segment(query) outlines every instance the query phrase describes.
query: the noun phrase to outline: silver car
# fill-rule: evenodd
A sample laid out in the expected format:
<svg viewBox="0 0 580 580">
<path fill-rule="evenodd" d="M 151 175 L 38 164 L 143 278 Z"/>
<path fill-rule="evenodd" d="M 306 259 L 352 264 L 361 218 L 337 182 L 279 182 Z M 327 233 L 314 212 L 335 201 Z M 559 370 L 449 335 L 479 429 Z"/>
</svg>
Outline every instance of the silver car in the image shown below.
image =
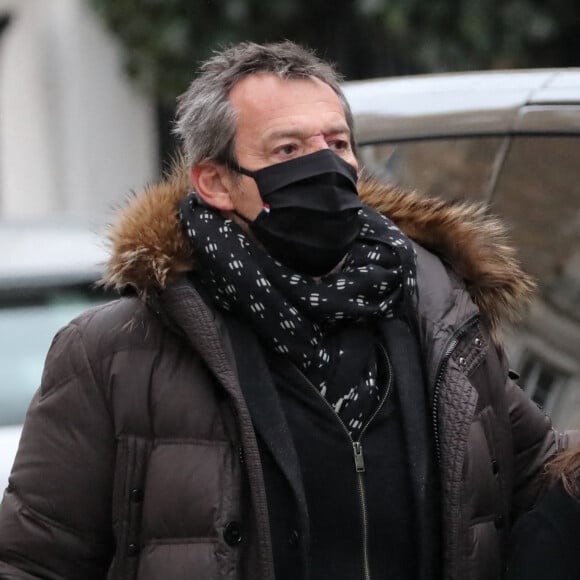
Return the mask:
<svg viewBox="0 0 580 580">
<path fill-rule="evenodd" d="M 31 398 L 40 383 L 45 357 L 55 332 L 89 306 L 107 300 L 105 294 L 94 286 L 100 276 L 105 252 L 96 234 L 84 228 L 62 224 L 50 226 L 35 224 L 0 224 L 0 342 L 0 490 L 5 487 L 17 448 L 24 417 Z"/>
<path fill-rule="evenodd" d="M 520 383 L 561 428 L 580 425 L 580 69 L 557 69 L 448 74 L 374 80 L 346 83 L 344 88 L 355 117 L 360 160 L 367 170 L 381 179 L 431 195 L 483 203 L 506 221 L 525 267 L 539 282 L 539 294 L 524 322 L 507 333 L 511 365 L 520 373 Z"/>
</svg>

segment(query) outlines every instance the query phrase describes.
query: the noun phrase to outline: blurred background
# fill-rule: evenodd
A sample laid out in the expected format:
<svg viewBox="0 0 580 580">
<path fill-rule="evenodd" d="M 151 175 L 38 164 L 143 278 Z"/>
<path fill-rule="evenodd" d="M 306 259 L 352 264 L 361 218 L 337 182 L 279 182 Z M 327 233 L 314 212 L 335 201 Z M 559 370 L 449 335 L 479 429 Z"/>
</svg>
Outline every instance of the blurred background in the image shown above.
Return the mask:
<svg viewBox="0 0 580 580">
<path fill-rule="evenodd" d="M 408 74 L 463 70 L 580 65 L 580 13 L 574 0 L 389 0 L 283 0 L 93 0 L 0 0 L 0 218 L 13 218 L 67 214 L 101 220 L 111 205 L 132 188 L 139 188 L 157 174 L 170 159 L 174 148 L 170 128 L 176 96 L 185 89 L 199 65 L 216 47 L 239 40 L 272 41 L 288 38 L 304 43 L 334 62 L 348 80 Z"/>
<path fill-rule="evenodd" d="M 4 479 L 1 460 L 10 465 L 28 400 L 39 382 L 44 358 L 54 332 L 79 311 L 111 297 L 93 288 L 107 253 L 97 240 L 113 209 L 132 191 L 137 191 L 168 168 L 177 148 L 171 134 L 175 100 L 192 79 L 199 64 L 217 48 L 239 40 L 270 41 L 289 39 L 305 44 L 336 64 L 348 82 L 381 77 L 386 83 L 348 83 L 344 86 L 356 112 L 363 163 L 382 178 L 432 194 L 482 201 L 506 220 L 527 268 L 539 281 L 540 293 L 524 322 L 507 333 L 512 366 L 520 370 L 522 384 L 559 426 L 580 425 L 580 71 L 580 63 L 580 12 L 574 0 L 311 0 L 0 0 L 0 480 Z M 485 76 L 466 71 L 503 71 Z"/>
</svg>

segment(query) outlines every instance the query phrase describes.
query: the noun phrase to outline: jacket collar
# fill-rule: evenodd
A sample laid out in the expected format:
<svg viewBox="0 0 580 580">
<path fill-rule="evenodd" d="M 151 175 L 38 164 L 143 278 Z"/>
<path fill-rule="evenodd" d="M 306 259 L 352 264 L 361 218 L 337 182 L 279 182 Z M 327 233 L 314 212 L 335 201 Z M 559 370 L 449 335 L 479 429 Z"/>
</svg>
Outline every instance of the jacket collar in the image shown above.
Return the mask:
<svg viewBox="0 0 580 580">
<path fill-rule="evenodd" d="M 362 201 L 389 217 L 415 242 L 435 255 L 462 280 L 492 332 L 496 331 L 500 322 L 516 320 L 530 299 L 534 288 L 533 282 L 522 270 L 516 258 L 514 249 L 508 245 L 505 229 L 497 219 L 487 214 L 484 206 L 471 203 L 452 203 L 428 197 L 370 180 L 359 183 L 359 191 Z M 195 258 L 177 217 L 177 205 L 191 188 L 187 169 L 178 166 L 167 178 L 130 197 L 107 230 L 110 253 L 103 281 L 107 286 L 120 290 L 130 285 L 143 299 L 166 288 L 177 276 L 196 268 Z"/>
</svg>

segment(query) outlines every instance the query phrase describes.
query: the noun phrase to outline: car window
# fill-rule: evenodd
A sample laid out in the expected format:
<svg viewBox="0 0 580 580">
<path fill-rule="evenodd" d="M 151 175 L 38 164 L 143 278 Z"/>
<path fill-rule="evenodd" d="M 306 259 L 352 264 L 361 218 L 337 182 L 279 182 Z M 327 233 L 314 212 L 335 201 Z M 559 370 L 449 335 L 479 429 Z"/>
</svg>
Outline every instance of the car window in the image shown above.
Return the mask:
<svg viewBox="0 0 580 580">
<path fill-rule="evenodd" d="M 565 393 L 566 387 L 572 377 L 557 366 L 551 365 L 547 357 L 538 356 L 527 348 L 520 358 L 519 365 L 520 377 L 519 382 L 529 395 L 544 411 L 550 415 L 557 413 L 558 405 L 563 399 L 562 395 Z"/>
<path fill-rule="evenodd" d="M 102 294 L 95 294 L 87 290 L 56 288 L 37 292 L 32 296 L 3 296 L 0 300 L 0 426 L 19 424 L 23 422 L 26 410 L 33 394 L 39 386 L 46 355 L 55 333 L 73 318 L 89 307 L 107 300 Z"/>
<path fill-rule="evenodd" d="M 578 289 L 579 280 L 574 280 L 575 264 L 580 252 L 580 137 L 520 137 L 513 140 L 495 190 L 492 209 L 504 217 L 511 229 L 511 234 L 518 247 L 520 255 L 528 271 L 540 281 L 542 293 L 554 298 L 553 291 Z M 577 302 L 568 314 L 580 318 Z"/>
<path fill-rule="evenodd" d="M 502 150 L 503 139 L 495 137 L 471 138 L 435 139 L 431 140 L 365 145 L 361 145 L 359 156 L 366 171 L 384 181 L 427 194 L 452 199 L 486 200 L 494 178 L 494 162 Z"/>
<path fill-rule="evenodd" d="M 580 234 L 580 136 L 514 137 L 496 184 L 491 210 L 501 216 L 508 226 L 511 239 L 515 245 L 525 270 L 534 277 L 538 285 L 538 297 L 528 312 L 526 318 L 518 328 L 518 336 L 513 361 L 522 375 L 520 383 L 546 411 L 550 411 L 555 424 L 561 428 L 580 424 L 578 406 L 558 402 L 567 400 L 561 396 L 566 390 L 580 392 L 576 383 L 580 374 Z"/>
</svg>

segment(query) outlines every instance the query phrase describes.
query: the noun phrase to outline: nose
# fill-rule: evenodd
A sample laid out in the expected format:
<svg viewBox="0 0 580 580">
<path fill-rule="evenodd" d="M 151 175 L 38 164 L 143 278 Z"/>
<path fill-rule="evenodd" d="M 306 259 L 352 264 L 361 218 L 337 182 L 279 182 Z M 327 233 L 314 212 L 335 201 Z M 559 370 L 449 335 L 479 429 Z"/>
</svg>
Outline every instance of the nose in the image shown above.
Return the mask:
<svg viewBox="0 0 580 580">
<path fill-rule="evenodd" d="M 307 141 L 307 145 L 308 153 L 313 153 L 324 149 L 328 149 L 329 147 L 324 135 L 322 133 L 318 133 L 311 136 Z"/>
</svg>

